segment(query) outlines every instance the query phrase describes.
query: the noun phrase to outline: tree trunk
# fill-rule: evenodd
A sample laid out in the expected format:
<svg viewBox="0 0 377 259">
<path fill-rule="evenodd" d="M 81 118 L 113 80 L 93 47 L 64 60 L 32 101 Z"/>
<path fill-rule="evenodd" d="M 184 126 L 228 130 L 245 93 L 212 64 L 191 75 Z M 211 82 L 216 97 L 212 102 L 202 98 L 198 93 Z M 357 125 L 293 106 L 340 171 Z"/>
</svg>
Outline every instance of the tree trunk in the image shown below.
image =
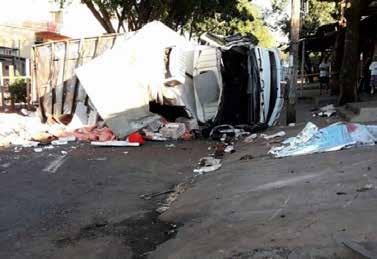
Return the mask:
<svg viewBox="0 0 377 259">
<path fill-rule="evenodd" d="M 296 122 L 296 92 L 298 75 L 297 71 L 298 67 L 299 49 L 300 24 L 301 16 L 300 18 L 301 6 L 301 0 L 292 0 L 291 25 L 291 30 L 290 63 L 290 70 L 289 87 L 287 109 L 287 115 L 286 119 L 288 124 Z"/>
<path fill-rule="evenodd" d="M 115 33 L 115 30 L 111 23 L 110 18 L 110 16 L 106 17 L 103 17 L 99 11 L 98 11 L 93 3 L 93 1 L 89 0 L 82 0 L 82 1 L 88 8 L 92 13 L 93 15 L 102 26 L 108 34 L 109 33 Z"/>
<path fill-rule="evenodd" d="M 359 45 L 360 25 L 362 2 L 362 0 L 347 0 L 347 4 L 345 12 L 345 17 L 347 22 L 347 26 L 345 34 L 344 52 L 340 74 L 339 80 L 340 90 L 340 94 L 339 103 L 344 104 L 348 102 L 353 102 L 357 101 L 357 91 L 358 71 L 358 67 L 360 59 Z"/>
<path fill-rule="evenodd" d="M 339 95 L 340 90 L 339 83 L 339 74 L 341 69 L 344 52 L 344 43 L 345 35 L 344 31 L 340 30 L 337 35 L 334 50 L 334 57 L 332 61 L 332 69 L 331 74 L 332 72 L 331 82 L 331 86 L 330 84 L 331 90 L 331 94 L 334 95 Z"/>
<path fill-rule="evenodd" d="M 348 0 L 342 0 L 340 3 L 340 16 L 338 24 L 338 32 L 336 38 L 333 55 L 332 66 L 332 75 L 330 84 L 331 92 L 332 95 L 339 95 L 340 91 L 339 82 L 339 76 L 342 64 L 343 57 L 344 53 L 345 27 L 346 28 L 345 12 L 346 2 Z"/>
</svg>

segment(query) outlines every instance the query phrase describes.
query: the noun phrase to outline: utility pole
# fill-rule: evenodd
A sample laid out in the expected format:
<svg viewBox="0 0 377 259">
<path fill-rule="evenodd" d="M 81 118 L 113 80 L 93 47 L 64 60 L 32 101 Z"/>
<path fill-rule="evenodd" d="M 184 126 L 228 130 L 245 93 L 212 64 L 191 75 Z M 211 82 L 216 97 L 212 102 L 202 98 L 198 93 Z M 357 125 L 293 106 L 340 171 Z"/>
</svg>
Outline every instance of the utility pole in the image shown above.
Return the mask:
<svg viewBox="0 0 377 259">
<path fill-rule="evenodd" d="M 301 12 L 301 0 L 291 0 L 291 32 L 290 49 L 289 62 L 290 67 L 289 86 L 288 100 L 287 109 L 287 124 L 296 122 L 296 98 L 297 100 L 296 94 L 298 74 L 297 67 L 298 69 L 299 47 L 300 28 Z"/>
</svg>

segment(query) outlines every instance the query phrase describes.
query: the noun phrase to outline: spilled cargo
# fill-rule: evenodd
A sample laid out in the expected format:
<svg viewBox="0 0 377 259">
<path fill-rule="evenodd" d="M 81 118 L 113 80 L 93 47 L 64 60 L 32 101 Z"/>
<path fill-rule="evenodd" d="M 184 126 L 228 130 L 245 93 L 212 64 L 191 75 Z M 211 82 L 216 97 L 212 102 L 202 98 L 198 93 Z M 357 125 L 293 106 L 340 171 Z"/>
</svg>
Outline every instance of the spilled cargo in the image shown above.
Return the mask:
<svg viewBox="0 0 377 259">
<path fill-rule="evenodd" d="M 199 39 L 200 43 L 188 40 L 160 22 L 151 22 L 136 32 L 114 36 L 93 56 L 84 60 L 81 54 L 85 52 L 83 44 L 77 46 L 79 50 L 75 69 L 69 69 L 71 74 L 64 77 L 70 79 L 64 81 L 62 89 L 49 83 L 49 90 L 42 88 L 39 81 L 35 80 L 33 88 L 35 98 L 39 103 L 41 117 L 48 121 L 59 121 L 61 117 L 68 118 L 67 124 L 74 123 L 78 128 L 90 125 L 95 125 L 102 120 L 120 140 L 134 132 L 148 128 L 155 120 L 156 113 L 174 124 L 178 118 L 187 118 L 192 125 L 199 124 L 201 129 L 223 124 L 242 125 L 243 129 L 250 132 L 275 125 L 279 117 L 283 104 L 283 96 L 280 81 L 280 62 L 278 51 L 274 49 L 266 49 L 255 46 L 255 38 L 236 36 L 222 37 L 206 33 Z M 68 105 L 64 103 L 54 104 L 56 92 L 69 89 L 73 94 L 69 100 L 71 109 L 62 109 Z M 160 131 L 148 131 L 149 137 L 153 139 L 166 138 Z M 36 53 L 41 53 L 47 45 L 34 47 Z M 37 63 L 44 63 L 42 58 L 36 58 Z M 36 69 L 41 68 L 41 64 L 36 64 Z M 59 106 L 59 111 L 53 109 Z M 194 126 L 196 131 L 200 127 Z"/>
</svg>

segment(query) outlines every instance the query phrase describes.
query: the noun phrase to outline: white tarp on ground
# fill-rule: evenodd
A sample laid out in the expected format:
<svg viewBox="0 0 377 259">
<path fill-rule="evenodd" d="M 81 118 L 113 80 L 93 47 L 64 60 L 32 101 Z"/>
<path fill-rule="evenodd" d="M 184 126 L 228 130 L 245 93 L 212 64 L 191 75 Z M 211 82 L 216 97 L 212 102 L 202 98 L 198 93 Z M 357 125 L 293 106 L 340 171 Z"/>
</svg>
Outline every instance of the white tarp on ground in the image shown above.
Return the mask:
<svg viewBox="0 0 377 259">
<path fill-rule="evenodd" d="M 85 65 L 77 69 L 76 73 L 92 102 L 98 112 L 115 134 L 119 137 L 123 137 L 143 127 L 145 123 L 143 122 L 142 118 L 148 118 L 153 115 L 149 110 L 149 101 L 157 101 L 162 103 L 163 95 L 163 88 L 165 80 L 165 64 L 164 60 L 166 48 L 173 47 L 179 48 L 183 52 L 193 50 L 193 46 L 183 37 L 160 22 L 152 22 L 143 27 L 142 29 L 120 41 L 113 49 L 106 52 Z"/>
<path fill-rule="evenodd" d="M 374 145 L 377 141 L 377 126 L 372 125 L 350 124 L 337 123 L 321 129 L 312 123 L 310 121 L 303 130 L 295 137 L 289 138 L 283 142 L 283 146 L 273 148 L 268 152 L 276 157 L 283 157 L 304 155 L 316 153 L 334 151 L 357 145 Z"/>
<path fill-rule="evenodd" d="M 34 136 L 42 132 L 50 132 L 55 133 L 63 130 L 63 126 L 59 125 L 52 126 L 42 123 L 38 115 L 33 113 L 28 116 L 23 116 L 18 114 L 12 113 L 0 113 L 0 147 L 5 147 L 11 145 L 32 146 L 36 144 L 36 142 L 31 141 Z"/>
</svg>

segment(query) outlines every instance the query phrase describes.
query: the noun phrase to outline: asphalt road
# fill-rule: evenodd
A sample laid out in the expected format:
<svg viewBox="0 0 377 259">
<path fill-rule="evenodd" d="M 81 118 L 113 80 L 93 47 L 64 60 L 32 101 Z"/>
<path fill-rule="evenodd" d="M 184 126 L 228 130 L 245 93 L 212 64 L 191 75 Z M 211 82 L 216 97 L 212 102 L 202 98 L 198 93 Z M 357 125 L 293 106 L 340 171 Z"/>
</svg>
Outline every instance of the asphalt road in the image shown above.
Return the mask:
<svg viewBox="0 0 377 259">
<path fill-rule="evenodd" d="M 29 149 L 16 153 L 13 149 L 0 151 L 0 258 L 107 258 L 111 259 L 130 258 L 184 259 L 199 258 L 289 258 L 363 258 L 339 241 L 346 240 L 377 254 L 377 147 L 363 147 L 334 152 L 282 159 L 275 159 L 267 155 L 269 148 L 275 143 L 259 139 L 253 144 L 237 143 L 235 153 L 226 155 L 221 170 L 193 178 L 192 170 L 200 158 L 208 154 L 208 148 L 212 143 L 205 141 L 180 142 L 170 149 L 163 143 L 149 143 L 139 148 L 96 148 L 85 145 L 61 147 L 36 153 Z M 165 191 L 180 183 L 188 183 L 187 188 L 164 214 L 159 215 L 154 211 L 170 196 L 162 195 L 146 201 L 139 197 L 143 194 Z M 284 129 L 289 136 L 294 136 L 304 127 L 305 123 L 299 123 L 295 127 L 270 129 L 267 134 Z M 316 123 L 324 125 L 331 122 L 319 118 Z"/>
<path fill-rule="evenodd" d="M 164 191 L 181 182 L 189 181 L 192 176 L 192 170 L 200 158 L 207 153 L 208 142 L 193 141 L 187 142 L 175 143 L 176 147 L 172 148 L 165 147 L 165 143 L 149 143 L 139 148 L 100 148 L 77 144 L 36 153 L 31 149 L 24 149 L 16 153 L 14 149 L 0 150 L 0 258 L 138 258 L 152 250 L 160 243 L 174 236 L 176 226 L 158 221 L 155 210 L 166 196 L 159 196 L 148 201 L 139 198 L 143 194 Z"/>
</svg>

